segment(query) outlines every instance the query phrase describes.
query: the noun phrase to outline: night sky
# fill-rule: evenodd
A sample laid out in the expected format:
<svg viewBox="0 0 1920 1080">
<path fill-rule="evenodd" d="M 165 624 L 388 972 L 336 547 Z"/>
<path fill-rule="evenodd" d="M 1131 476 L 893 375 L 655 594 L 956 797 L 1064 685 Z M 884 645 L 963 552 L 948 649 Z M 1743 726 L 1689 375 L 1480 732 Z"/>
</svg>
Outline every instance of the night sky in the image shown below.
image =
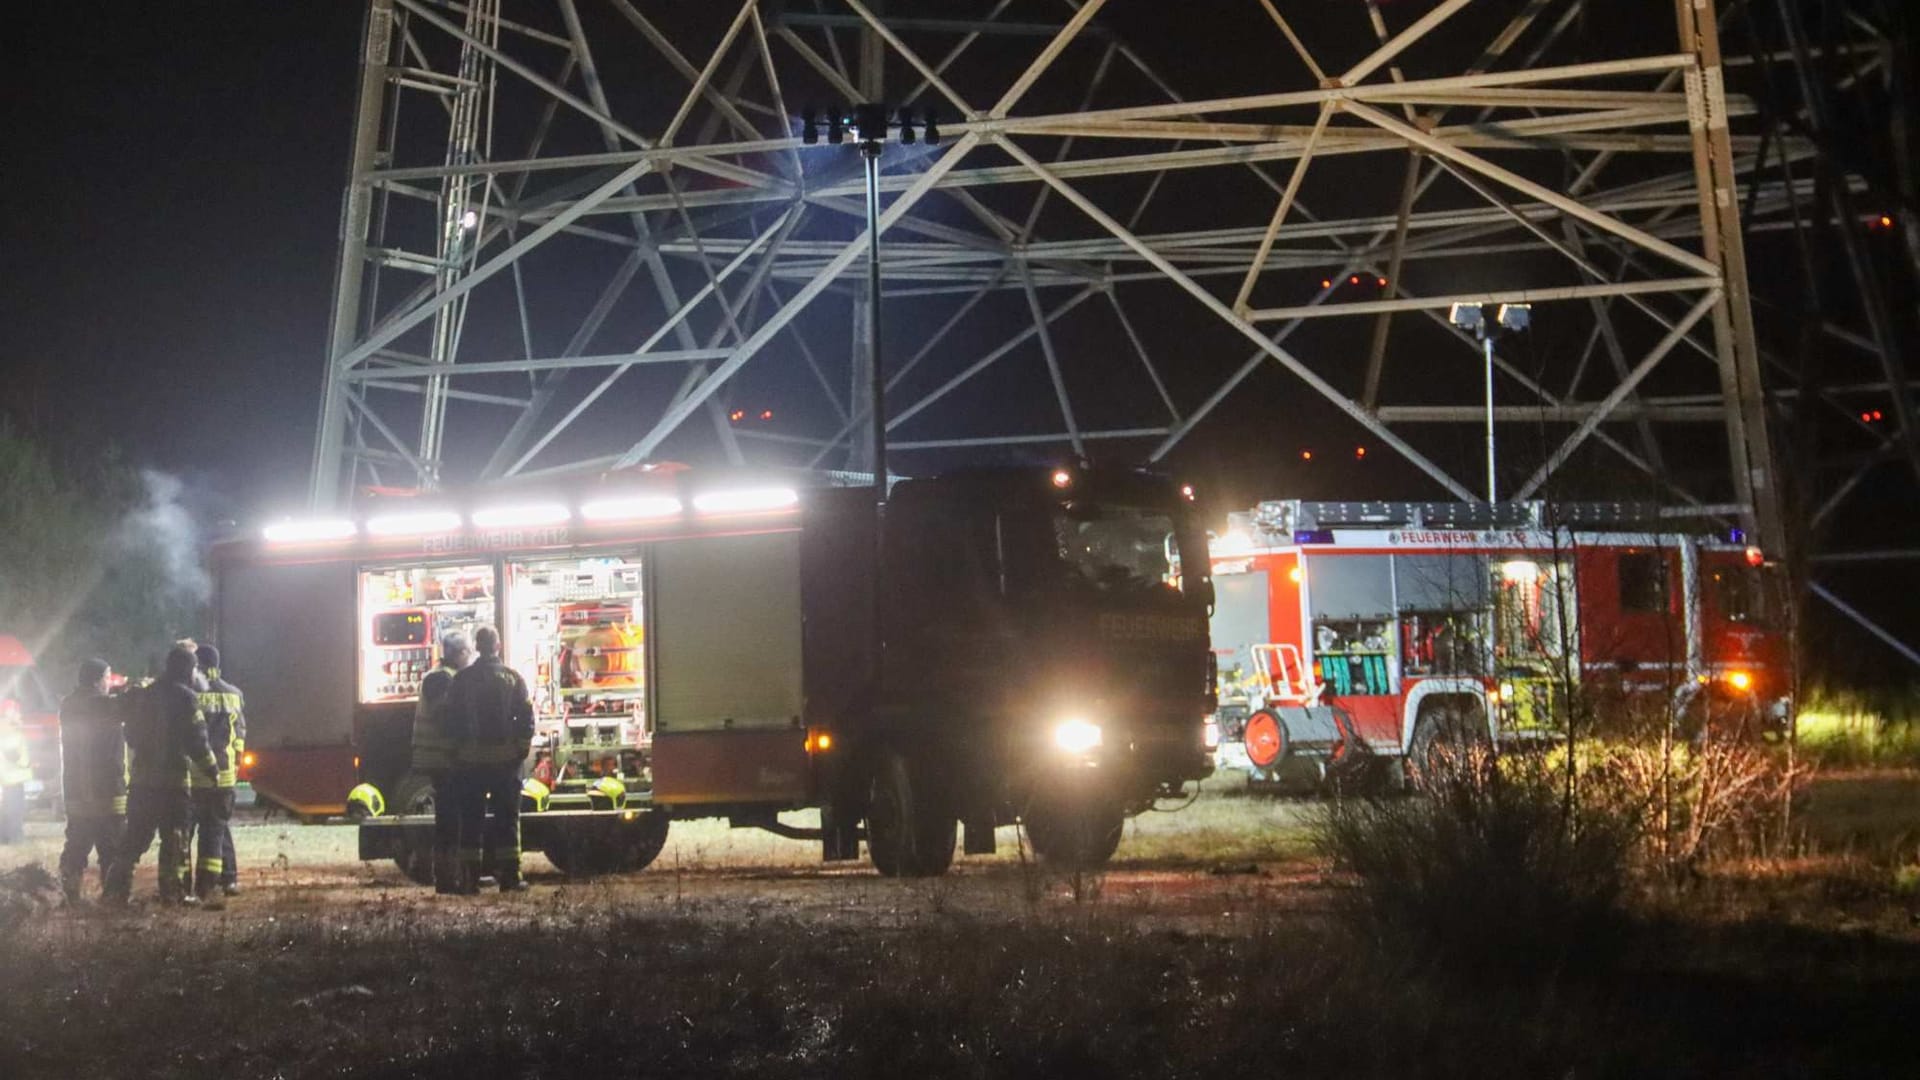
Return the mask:
<svg viewBox="0 0 1920 1080">
<path fill-rule="evenodd" d="M 0 296 L 0 360 L 8 369 L 8 403 L 43 429 L 113 441 L 137 461 L 182 474 L 199 489 L 225 493 L 230 515 L 246 518 L 300 499 L 310 458 L 355 87 L 362 3 L 340 1 L 302 4 L 200 3 L 113 6 L 112 12 L 74 18 L 35 4 L 14 17 L 4 45 L 14 147 L 4 237 L 10 284 Z M 1357 429 L 1333 420 L 1323 440 L 1301 432 L 1329 424 L 1330 411 L 1278 370 L 1257 375 L 1173 465 L 1215 487 L 1245 471 L 1233 463 L 1297 461 L 1300 446 L 1315 445 L 1322 459 L 1352 456 Z M 1228 350 L 1175 392 L 1189 405 L 1246 355 L 1245 343 L 1201 324 L 1199 340 L 1176 331 L 1160 360 L 1175 371 L 1196 367 L 1187 355 L 1196 340 Z M 1262 60 L 1249 54 L 1217 71 L 1179 72 L 1189 93 L 1261 79 Z M 1164 14 L 1132 10 L 1126 36 L 1150 56 L 1179 49 L 1156 40 L 1175 25 Z M 1375 449 L 1378 495 L 1410 479 Z M 1005 323 L 978 327 L 979 340 L 990 344 L 1020 324 L 1017 305 Z M 1292 409 L 1283 420 L 1259 400 L 1263 379 Z M 822 315 L 809 334 L 818 345 L 835 333 L 834 316 Z M 1255 482 L 1229 496 L 1236 505 L 1267 493 Z M 994 390 L 980 389 L 973 407 L 992 408 Z M 1085 407 L 1098 413 L 1101 388 L 1096 384 Z M 754 395 L 752 365 L 739 393 Z M 1177 69 L 1181 58 L 1160 54 L 1155 61 Z M 1181 316 L 1200 314 L 1182 299 Z"/>
</svg>

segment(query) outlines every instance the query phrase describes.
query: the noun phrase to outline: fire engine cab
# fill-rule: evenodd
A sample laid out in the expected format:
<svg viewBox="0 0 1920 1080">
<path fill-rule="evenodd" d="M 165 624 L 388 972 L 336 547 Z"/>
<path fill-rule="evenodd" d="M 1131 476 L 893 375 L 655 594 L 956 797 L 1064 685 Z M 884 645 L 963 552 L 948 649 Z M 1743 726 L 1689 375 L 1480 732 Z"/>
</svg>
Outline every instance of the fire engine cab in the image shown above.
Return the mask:
<svg viewBox="0 0 1920 1080">
<path fill-rule="evenodd" d="M 1789 648 L 1776 614 L 1780 607 L 1775 569 L 1737 533 L 1705 534 L 1696 518 L 1641 504 L 1498 504 L 1270 501 L 1231 516 L 1229 532 L 1211 545 L 1218 603 L 1210 629 L 1220 673 L 1220 764 L 1245 769 L 1253 786 L 1318 782 L 1343 765 L 1387 758 L 1417 773 L 1436 754 L 1479 744 L 1513 744 L 1564 736 L 1570 693 L 1589 701 L 1670 701 L 1678 713 L 1733 715 L 1758 730 L 1778 729 L 1789 717 Z"/>
</svg>

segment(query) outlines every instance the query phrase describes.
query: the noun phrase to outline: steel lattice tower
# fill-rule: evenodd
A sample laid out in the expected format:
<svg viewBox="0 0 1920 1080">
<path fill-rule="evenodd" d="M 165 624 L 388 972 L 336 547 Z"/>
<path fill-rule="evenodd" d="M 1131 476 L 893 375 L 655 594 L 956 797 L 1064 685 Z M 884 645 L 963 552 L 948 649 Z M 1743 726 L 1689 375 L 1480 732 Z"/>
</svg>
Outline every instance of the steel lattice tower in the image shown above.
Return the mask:
<svg viewBox="0 0 1920 1080">
<path fill-rule="evenodd" d="M 369 481 L 418 485 L 612 469 L 666 456 L 860 468 L 865 357 L 858 332 L 864 231 L 859 164 L 849 148 L 802 145 L 794 118 L 804 104 L 880 100 L 936 111 L 943 142 L 891 147 L 883 161 L 884 301 L 918 329 L 887 347 L 889 445 L 905 465 L 1021 446 L 1160 462 L 1274 369 L 1289 378 L 1266 411 L 1329 410 L 1411 466 L 1429 497 L 1475 499 L 1479 460 L 1447 451 L 1482 420 L 1479 347 L 1446 319 L 1454 303 L 1528 302 L 1553 337 L 1496 355 L 1501 431 L 1528 432 L 1525 449 L 1503 453 L 1503 495 L 1613 495 L 1593 478 L 1629 476 L 1650 495 L 1743 525 L 1769 549 L 1819 548 L 1817 526 L 1882 465 L 1920 473 L 1902 354 L 1912 340 L 1913 175 L 1841 154 L 1855 105 L 1910 97 L 1901 5 L 1833 0 L 1236 0 L 1203 6 L 1060 0 L 927 4 L 850 0 L 659 5 L 633 0 L 370 0 L 312 488 L 318 507 Z M 790 425 L 738 424 L 751 379 L 778 386 Z M 1853 267 L 1846 302 L 1806 301 L 1838 264 Z M 1883 213 L 1907 248 L 1867 236 Z M 1895 107 L 1883 136 L 1898 142 L 1907 118 Z"/>
</svg>

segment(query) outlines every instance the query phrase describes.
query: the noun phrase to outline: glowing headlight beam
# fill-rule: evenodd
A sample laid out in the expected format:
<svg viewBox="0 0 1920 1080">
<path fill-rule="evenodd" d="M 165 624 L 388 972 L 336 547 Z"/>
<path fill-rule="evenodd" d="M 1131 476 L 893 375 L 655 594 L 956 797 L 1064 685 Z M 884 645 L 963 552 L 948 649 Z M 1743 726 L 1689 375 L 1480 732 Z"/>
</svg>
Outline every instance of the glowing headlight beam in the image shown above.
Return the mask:
<svg viewBox="0 0 1920 1080">
<path fill-rule="evenodd" d="M 1103 741 L 1101 726 L 1082 719 L 1070 719 L 1054 726 L 1052 737 L 1056 747 L 1070 753 L 1084 753 L 1101 746 Z"/>
</svg>

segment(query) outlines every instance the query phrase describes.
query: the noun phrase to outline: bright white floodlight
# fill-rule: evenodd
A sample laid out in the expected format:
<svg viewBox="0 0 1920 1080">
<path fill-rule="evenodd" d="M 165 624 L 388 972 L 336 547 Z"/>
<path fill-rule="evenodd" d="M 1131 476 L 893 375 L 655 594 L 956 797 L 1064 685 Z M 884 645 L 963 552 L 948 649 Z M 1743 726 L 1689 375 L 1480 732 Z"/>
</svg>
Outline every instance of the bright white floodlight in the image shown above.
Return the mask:
<svg viewBox="0 0 1920 1080">
<path fill-rule="evenodd" d="M 494 507 L 476 511 L 471 515 L 474 525 L 485 528 L 524 527 L 562 524 L 571 518 L 571 511 L 564 504 L 551 503 Z"/>
<path fill-rule="evenodd" d="M 381 537 L 414 536 L 453 531 L 461 525 L 461 517 L 456 511 L 444 510 L 407 512 L 378 516 L 368 520 L 366 527 L 370 535 Z"/>
<path fill-rule="evenodd" d="M 582 517 L 591 522 L 631 521 L 672 517 L 681 513 L 683 508 L 679 498 L 653 495 L 617 497 L 591 501 L 581 507 Z"/>
<path fill-rule="evenodd" d="M 346 519 L 314 519 L 300 520 L 286 519 L 263 528 L 263 538 L 270 543 L 308 543 L 344 540 L 353 537 L 358 532 L 355 523 Z"/>
<path fill-rule="evenodd" d="M 763 488 L 707 492 L 694 497 L 694 508 L 701 513 L 719 514 L 764 512 L 788 509 L 798 504 L 798 493 L 791 488 Z"/>
</svg>

